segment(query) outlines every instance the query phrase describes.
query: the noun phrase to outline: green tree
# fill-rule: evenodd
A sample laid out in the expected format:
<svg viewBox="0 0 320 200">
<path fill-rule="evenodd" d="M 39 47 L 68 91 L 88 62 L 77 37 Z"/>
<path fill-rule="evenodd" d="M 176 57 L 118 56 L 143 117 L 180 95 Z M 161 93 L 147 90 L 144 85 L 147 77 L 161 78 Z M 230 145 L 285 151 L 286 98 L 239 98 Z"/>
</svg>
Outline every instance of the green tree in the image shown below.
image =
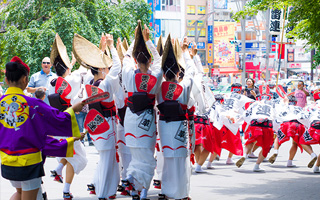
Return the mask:
<svg viewBox="0 0 320 200">
<path fill-rule="evenodd" d="M 51 47 L 54 39 L 55 33 L 59 34 L 66 46 L 70 57 L 71 57 L 73 34 L 77 33 L 83 36 L 93 43 L 99 46 L 100 37 L 101 33 L 110 33 L 116 38 L 126 38 L 130 41 L 134 34 L 134 30 L 139 18 L 143 23 L 148 24 L 150 14 L 149 5 L 142 0 L 137 0 L 126 2 L 118 1 L 118 4 L 107 3 L 103 0 L 54 0 L 50 1 L 40 0 L 36 1 L 12 0 L 0 13 L 0 22 L 4 21 L 6 27 L 6 31 L 0 34 L 0 69 L 3 69 L 5 65 L 13 56 L 17 55 L 31 67 L 31 74 L 41 70 L 40 64 L 43 57 L 50 55 Z"/>
<path fill-rule="evenodd" d="M 320 45 L 320 11 L 319 13 L 320 1 L 318 0 L 253 0 L 245 4 L 244 10 L 238 12 L 232 17 L 236 20 L 249 16 L 256 15 L 258 11 L 264 11 L 270 8 L 274 8 L 283 9 L 287 6 L 293 6 L 293 10 L 290 14 L 288 19 L 290 22 L 285 26 L 295 28 L 286 35 L 288 36 L 292 36 L 296 39 L 306 40 L 308 45 L 311 45 L 310 49 L 315 48 L 319 49 Z M 320 52 L 317 51 L 314 57 L 314 61 L 313 66 L 320 65 Z"/>
</svg>

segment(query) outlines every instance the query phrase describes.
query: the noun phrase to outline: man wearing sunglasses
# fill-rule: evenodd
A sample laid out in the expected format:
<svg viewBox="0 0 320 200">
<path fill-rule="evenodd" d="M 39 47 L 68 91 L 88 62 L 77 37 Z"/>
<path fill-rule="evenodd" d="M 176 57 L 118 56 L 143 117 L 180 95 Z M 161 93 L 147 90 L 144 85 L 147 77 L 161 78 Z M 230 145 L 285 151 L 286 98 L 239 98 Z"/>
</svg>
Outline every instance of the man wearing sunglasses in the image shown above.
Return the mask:
<svg viewBox="0 0 320 200">
<path fill-rule="evenodd" d="M 47 99 L 48 93 L 47 89 L 52 79 L 57 77 L 55 73 L 51 72 L 51 67 L 50 58 L 48 57 L 44 57 L 46 58 L 43 58 L 41 66 L 42 66 L 42 70 L 32 75 L 29 82 L 27 89 L 28 92 L 33 94 L 33 97 L 35 92 L 38 88 L 41 88 L 45 90 L 46 92 L 46 96 L 44 100 L 47 104 L 49 104 L 48 97 Z"/>
</svg>

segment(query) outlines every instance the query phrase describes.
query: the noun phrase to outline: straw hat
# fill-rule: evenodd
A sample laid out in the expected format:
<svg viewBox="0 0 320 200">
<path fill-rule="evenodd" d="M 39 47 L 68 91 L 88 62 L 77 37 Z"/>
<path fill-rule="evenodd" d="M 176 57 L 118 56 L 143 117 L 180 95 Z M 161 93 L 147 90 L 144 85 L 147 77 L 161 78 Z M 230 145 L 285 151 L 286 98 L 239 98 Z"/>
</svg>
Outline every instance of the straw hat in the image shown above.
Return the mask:
<svg viewBox="0 0 320 200">
<path fill-rule="evenodd" d="M 50 60 L 51 64 L 54 64 L 55 59 L 60 55 L 61 58 L 64 63 L 68 68 L 72 68 L 72 66 L 70 62 L 66 47 L 62 41 L 57 32 L 55 38 L 55 39 L 53 43 L 52 49 L 50 55 Z"/>
<path fill-rule="evenodd" d="M 96 46 L 92 43 L 83 37 L 77 34 L 74 35 L 73 44 L 73 52 L 76 59 L 79 64 L 85 67 L 90 69 L 91 67 L 100 68 L 107 68 L 111 67 L 112 63 L 112 61 L 110 57 L 109 57 L 105 54 Z"/>
<path fill-rule="evenodd" d="M 143 52 L 144 53 L 146 57 L 151 57 L 151 55 L 147 48 L 145 41 L 142 34 L 142 29 L 141 22 L 142 21 L 138 20 L 138 24 L 137 31 L 135 37 L 135 41 L 132 54 L 135 59 L 137 59 L 136 56 L 141 52 Z"/>
<path fill-rule="evenodd" d="M 167 60 L 173 59 L 174 64 L 175 63 L 178 63 L 176 58 L 174 50 L 174 46 L 172 45 L 171 36 L 170 34 L 169 34 L 166 41 L 164 49 L 162 56 L 162 64 L 161 66 L 163 70 L 165 66 Z"/>
<path fill-rule="evenodd" d="M 126 52 L 122 44 L 123 43 L 120 43 L 117 48 L 117 52 L 121 62 L 123 61 L 124 57 L 126 54 Z"/>
<path fill-rule="evenodd" d="M 162 56 L 164 49 L 162 39 L 162 35 L 160 35 L 157 45 L 157 50 L 160 56 Z"/>
<path fill-rule="evenodd" d="M 174 47 L 175 51 L 174 50 L 175 54 L 176 57 L 177 61 L 177 62 L 179 66 L 180 67 L 184 69 L 185 69 L 185 64 L 186 66 L 185 61 L 183 55 L 182 49 L 181 49 L 179 40 L 177 39 L 176 39 Z"/>
<path fill-rule="evenodd" d="M 126 38 L 124 38 L 122 44 L 124 48 L 125 51 L 127 51 L 129 47 L 129 45 Z"/>
</svg>

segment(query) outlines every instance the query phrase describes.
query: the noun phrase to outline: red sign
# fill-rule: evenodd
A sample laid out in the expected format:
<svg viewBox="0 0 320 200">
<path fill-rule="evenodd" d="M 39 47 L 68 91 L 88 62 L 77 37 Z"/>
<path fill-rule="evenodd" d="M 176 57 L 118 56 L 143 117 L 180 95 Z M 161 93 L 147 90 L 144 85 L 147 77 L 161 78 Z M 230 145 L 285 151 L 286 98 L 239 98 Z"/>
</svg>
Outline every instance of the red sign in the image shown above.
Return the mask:
<svg viewBox="0 0 320 200">
<path fill-rule="evenodd" d="M 211 71 L 212 76 L 217 75 L 221 74 L 220 73 L 220 69 L 218 68 L 212 68 Z"/>
<path fill-rule="evenodd" d="M 301 63 L 290 63 L 288 67 L 289 68 L 301 68 Z"/>
<path fill-rule="evenodd" d="M 281 59 L 284 59 L 285 53 L 285 44 L 282 44 L 282 49 L 279 43 L 278 45 L 278 60 L 280 57 L 280 47 L 281 49 Z"/>
</svg>

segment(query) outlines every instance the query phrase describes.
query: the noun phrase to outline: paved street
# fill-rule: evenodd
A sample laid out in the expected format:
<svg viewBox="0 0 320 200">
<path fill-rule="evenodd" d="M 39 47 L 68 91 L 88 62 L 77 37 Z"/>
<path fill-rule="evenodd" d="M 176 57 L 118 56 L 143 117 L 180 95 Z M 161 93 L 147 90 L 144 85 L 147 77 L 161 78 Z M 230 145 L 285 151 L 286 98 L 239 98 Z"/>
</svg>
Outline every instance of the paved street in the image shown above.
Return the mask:
<svg viewBox="0 0 320 200">
<path fill-rule="evenodd" d="M 273 166 L 268 162 L 261 163 L 261 167 L 265 169 L 266 173 L 256 173 L 251 171 L 254 165 L 255 159 L 248 159 L 239 170 L 235 165 L 231 166 L 225 165 L 227 152 L 223 150 L 221 160 L 213 162 L 215 169 L 209 171 L 205 174 L 193 174 L 191 178 L 191 198 L 198 200 L 225 199 L 279 199 L 283 200 L 290 199 L 319 199 L 319 194 L 320 176 L 313 173 L 312 169 L 307 168 L 310 157 L 306 152 L 302 154 L 298 152 L 294 161 L 297 166 L 296 168 L 287 168 L 286 164 L 291 141 L 287 142 L 281 147 L 279 156 Z M 94 147 L 85 146 L 89 162 L 86 168 L 80 174 L 75 176 L 71 189 L 75 199 L 84 200 L 97 199 L 97 197 L 89 194 L 86 190 L 86 184 L 91 182 L 98 159 L 98 155 Z M 50 170 L 55 168 L 57 162 L 55 158 L 48 158 L 45 167 L 45 171 L 47 176 L 43 178 L 48 196 L 50 200 L 55 200 L 62 199 L 62 194 L 63 184 L 55 182 L 49 176 Z M 1 178 L 0 186 L 0 200 L 8 200 L 15 190 L 6 179 Z M 160 191 L 152 188 L 149 193 L 151 199 L 157 199 L 157 195 Z M 320 153 L 320 145 L 313 145 L 315 153 Z M 120 196 L 118 193 L 117 199 L 130 199 L 132 198 Z M 234 160 L 235 161 L 240 157 L 235 157 Z M 273 153 L 271 149 L 269 156 Z"/>
</svg>

